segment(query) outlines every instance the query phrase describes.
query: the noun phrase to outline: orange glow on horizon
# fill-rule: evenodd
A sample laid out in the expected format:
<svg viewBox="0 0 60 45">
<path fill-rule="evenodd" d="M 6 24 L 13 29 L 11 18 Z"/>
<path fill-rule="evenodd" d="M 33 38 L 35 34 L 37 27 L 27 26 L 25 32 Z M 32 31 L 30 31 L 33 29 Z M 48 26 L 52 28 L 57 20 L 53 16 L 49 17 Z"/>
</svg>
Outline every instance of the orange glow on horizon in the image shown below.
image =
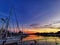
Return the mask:
<svg viewBox="0 0 60 45">
<path fill-rule="evenodd" d="M 41 33 L 46 32 L 50 33 L 51 32 L 56 33 L 54 32 L 60 31 L 59 29 L 55 29 L 47 28 L 41 28 L 35 29 L 32 28 L 28 29 L 24 29 L 23 32 L 28 33 L 34 33 L 38 32 Z"/>
<path fill-rule="evenodd" d="M 12 29 L 9 31 L 15 32 L 19 33 L 17 32 L 21 31 L 25 33 L 33 33 L 40 32 L 38 33 L 49 32 L 47 33 L 51 32 L 55 32 L 54 33 L 58 31 L 60 31 L 59 29 L 55 29 L 47 28 L 36 28 L 38 29 L 30 28 L 23 28 L 23 30 L 21 29 L 22 30 L 18 30 L 16 27 L 14 31 L 14 29 Z"/>
</svg>

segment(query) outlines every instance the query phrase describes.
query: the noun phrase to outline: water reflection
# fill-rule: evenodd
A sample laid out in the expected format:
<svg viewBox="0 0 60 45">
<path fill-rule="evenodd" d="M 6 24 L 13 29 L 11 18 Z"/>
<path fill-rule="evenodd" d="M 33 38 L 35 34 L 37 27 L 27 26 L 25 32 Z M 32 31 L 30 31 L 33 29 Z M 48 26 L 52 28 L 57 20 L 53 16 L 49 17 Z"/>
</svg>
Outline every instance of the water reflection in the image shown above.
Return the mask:
<svg viewBox="0 0 60 45">
<path fill-rule="evenodd" d="M 23 41 L 34 40 L 39 39 L 43 39 L 45 37 L 40 36 L 32 35 L 27 36 L 29 37 L 23 38 Z"/>
<path fill-rule="evenodd" d="M 22 40 L 22 41 L 25 41 L 28 42 L 28 44 L 31 43 L 32 40 L 34 42 L 34 39 L 38 45 L 60 45 L 60 38 L 59 37 L 44 37 L 44 36 L 36 36 L 36 35 L 30 35 Z M 27 44 L 27 43 L 26 44 Z"/>
</svg>

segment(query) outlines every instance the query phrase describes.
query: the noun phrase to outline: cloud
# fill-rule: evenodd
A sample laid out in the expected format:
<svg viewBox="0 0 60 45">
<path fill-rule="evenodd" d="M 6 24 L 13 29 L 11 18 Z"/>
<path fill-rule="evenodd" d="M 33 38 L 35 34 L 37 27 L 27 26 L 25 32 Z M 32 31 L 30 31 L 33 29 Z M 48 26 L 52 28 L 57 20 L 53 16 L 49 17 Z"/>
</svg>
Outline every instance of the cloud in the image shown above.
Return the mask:
<svg viewBox="0 0 60 45">
<path fill-rule="evenodd" d="M 33 24 L 30 24 L 30 27 L 35 28 L 49 28 L 56 29 L 60 29 L 60 20 L 58 21 L 56 21 L 52 23 L 48 24 L 46 24 L 42 26 L 41 25 L 37 23 Z"/>
<path fill-rule="evenodd" d="M 40 28 L 40 25 L 36 23 L 35 24 L 31 24 L 30 27 L 35 28 Z"/>
<path fill-rule="evenodd" d="M 45 24 L 47 25 L 42 26 L 42 28 L 51 28 L 56 29 L 60 29 L 60 20 L 55 22 L 54 22 L 50 24 Z"/>
<path fill-rule="evenodd" d="M 57 21 L 52 24 L 60 23 L 60 20 Z"/>
<path fill-rule="evenodd" d="M 38 24 L 32 24 L 29 26 L 38 26 Z"/>
</svg>

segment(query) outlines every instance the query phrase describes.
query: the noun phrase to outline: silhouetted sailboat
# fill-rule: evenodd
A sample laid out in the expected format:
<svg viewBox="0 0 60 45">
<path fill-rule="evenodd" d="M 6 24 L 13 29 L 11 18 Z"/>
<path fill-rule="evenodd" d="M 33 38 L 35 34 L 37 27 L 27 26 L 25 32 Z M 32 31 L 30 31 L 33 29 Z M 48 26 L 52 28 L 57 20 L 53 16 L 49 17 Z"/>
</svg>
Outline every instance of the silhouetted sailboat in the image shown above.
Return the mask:
<svg viewBox="0 0 60 45">
<path fill-rule="evenodd" d="M 24 37 L 23 32 L 20 31 L 20 35 L 18 36 L 13 36 L 12 33 L 9 37 L 8 32 L 9 32 L 8 29 L 10 22 L 12 14 L 11 13 L 13 11 L 10 11 L 10 14 L 7 18 L 1 18 L 2 23 L 3 21 L 2 28 L 0 30 L 0 43 L 1 45 L 4 44 L 2 45 L 6 44 L 5 45 L 13 43 L 18 43 L 18 41 L 23 40 L 21 39 L 27 36 L 26 34 Z M 17 26 L 18 30 L 20 30 L 18 21 L 16 15 L 17 14 L 14 14 Z M 15 11 L 14 9 L 14 13 L 17 13 Z M 12 10 L 12 9 L 11 8 L 11 10 Z"/>
</svg>

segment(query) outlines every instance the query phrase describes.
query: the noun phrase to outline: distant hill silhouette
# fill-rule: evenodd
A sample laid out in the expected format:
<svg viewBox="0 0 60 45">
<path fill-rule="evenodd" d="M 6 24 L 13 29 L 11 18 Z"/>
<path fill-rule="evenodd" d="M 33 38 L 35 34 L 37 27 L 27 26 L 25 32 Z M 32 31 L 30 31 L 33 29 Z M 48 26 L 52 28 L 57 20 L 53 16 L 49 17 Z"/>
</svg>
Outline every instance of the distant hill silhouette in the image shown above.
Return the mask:
<svg viewBox="0 0 60 45">
<path fill-rule="evenodd" d="M 60 31 L 59 31 L 55 33 L 51 32 L 52 33 L 38 33 L 40 32 L 35 33 L 35 35 L 42 36 L 51 36 L 56 37 L 60 37 Z"/>
</svg>

